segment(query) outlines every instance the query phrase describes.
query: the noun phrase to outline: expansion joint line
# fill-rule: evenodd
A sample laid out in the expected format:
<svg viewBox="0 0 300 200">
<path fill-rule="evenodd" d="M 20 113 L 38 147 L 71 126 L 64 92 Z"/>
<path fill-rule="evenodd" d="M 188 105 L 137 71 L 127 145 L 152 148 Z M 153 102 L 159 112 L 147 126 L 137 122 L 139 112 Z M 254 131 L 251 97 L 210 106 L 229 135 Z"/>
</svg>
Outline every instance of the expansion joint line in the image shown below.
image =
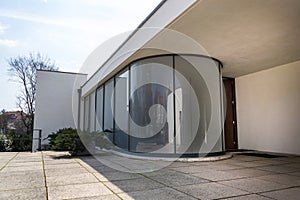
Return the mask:
<svg viewBox="0 0 300 200">
<path fill-rule="evenodd" d="M 43 151 L 41 151 L 42 159 L 42 165 L 43 169 L 44 181 L 46 192 L 46 199 L 48 200 L 49 199 L 48 194 L 48 190 L 47 181 L 45 169 L 44 156 Z"/>
<path fill-rule="evenodd" d="M 110 188 L 102 181 L 93 173 L 87 169 L 83 164 L 82 166 L 82 162 L 81 164 L 78 160 L 75 159 L 75 161 L 89 173 L 91 174 L 101 183 L 109 190 L 115 195 L 119 198 L 122 199 L 119 195 Z"/>
<path fill-rule="evenodd" d="M 19 153 L 19 152 L 15 154 L 12 158 L 8 160 L 6 164 L 1 168 L 0 167 L 0 172 L 14 159 Z"/>
</svg>

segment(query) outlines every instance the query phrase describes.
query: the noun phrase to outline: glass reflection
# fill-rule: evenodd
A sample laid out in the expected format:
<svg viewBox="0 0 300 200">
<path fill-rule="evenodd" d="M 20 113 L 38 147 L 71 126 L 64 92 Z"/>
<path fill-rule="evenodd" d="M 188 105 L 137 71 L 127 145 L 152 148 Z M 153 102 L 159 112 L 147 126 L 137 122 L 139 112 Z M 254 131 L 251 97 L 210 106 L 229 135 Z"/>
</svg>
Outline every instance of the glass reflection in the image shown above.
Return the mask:
<svg viewBox="0 0 300 200">
<path fill-rule="evenodd" d="M 115 139 L 114 141 L 117 146 L 124 149 L 128 150 L 128 132 L 129 134 L 128 125 L 129 101 L 129 74 L 128 69 L 124 69 L 126 70 L 122 72 L 116 76 L 115 97 Z"/>
<path fill-rule="evenodd" d="M 103 102 L 104 104 L 103 97 L 103 88 L 101 85 L 101 87 L 97 89 L 96 94 L 96 131 L 102 131 L 103 129 Z"/>
<path fill-rule="evenodd" d="M 173 120 L 171 111 L 172 107 L 167 105 L 173 102 L 172 88 L 173 90 L 173 81 L 172 58 L 165 57 L 163 58 L 157 58 L 149 59 L 135 63 L 131 68 L 131 85 L 130 89 L 131 93 L 130 98 L 130 114 L 132 121 L 130 121 L 130 151 L 137 152 L 149 152 L 153 153 L 156 152 L 169 153 L 174 152 L 174 148 L 172 144 L 165 149 L 166 145 L 173 142 L 174 133 L 169 131 L 170 122 Z M 171 128 L 170 131 L 174 131 Z"/>
<path fill-rule="evenodd" d="M 109 130 L 113 133 L 107 133 L 109 139 L 117 146 L 125 150 L 132 152 L 137 152 L 157 154 L 203 154 L 223 151 L 222 126 L 222 119 L 221 115 L 222 105 L 220 90 L 221 92 L 219 64 L 212 59 L 200 56 L 186 56 L 171 55 L 167 56 L 163 56 L 148 58 L 134 62 L 100 87 L 96 92 L 84 99 L 84 130 L 93 130 L 94 125 L 97 130 Z M 94 102 L 88 98 L 95 98 L 96 95 L 96 114 L 91 113 L 91 111 L 94 107 Z M 94 119 L 96 115 L 96 124 L 89 121 Z"/>
<path fill-rule="evenodd" d="M 112 78 L 111 80 L 105 83 L 104 90 L 104 123 L 103 127 L 104 131 L 108 130 L 107 135 L 110 140 L 113 141 L 114 123 L 113 117 L 114 105 L 114 91 L 113 93 L 114 87 L 114 81 Z"/>
</svg>

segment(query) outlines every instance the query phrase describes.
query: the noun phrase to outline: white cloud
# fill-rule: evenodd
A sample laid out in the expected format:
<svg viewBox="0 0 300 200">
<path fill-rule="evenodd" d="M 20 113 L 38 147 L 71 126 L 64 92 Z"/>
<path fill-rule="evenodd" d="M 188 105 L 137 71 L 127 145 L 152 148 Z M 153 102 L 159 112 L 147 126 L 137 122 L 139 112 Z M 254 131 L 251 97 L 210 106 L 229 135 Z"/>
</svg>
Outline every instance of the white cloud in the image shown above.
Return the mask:
<svg viewBox="0 0 300 200">
<path fill-rule="evenodd" d="M 59 19 L 55 19 L 45 18 L 41 16 L 28 14 L 27 13 L 19 12 L 11 10 L 2 10 L 4 9 L 0 10 L 0 16 L 3 17 L 11 18 L 21 20 L 39 23 L 53 25 L 74 28 L 80 28 L 80 26 L 76 25 L 75 24 L 73 20 Z"/>
<path fill-rule="evenodd" d="M 17 46 L 18 42 L 15 40 L 1 39 L 0 40 L 0 46 L 13 47 Z"/>
<path fill-rule="evenodd" d="M 4 33 L 4 32 L 8 27 L 2 23 L 0 21 L 0 34 L 3 33 Z"/>
<path fill-rule="evenodd" d="M 91 30 L 99 32 L 99 31 L 103 31 L 103 28 L 99 27 L 99 21 L 95 20 L 88 18 L 90 19 L 72 18 L 56 18 L 44 17 L 39 15 L 35 15 L 17 11 L 11 10 L 0 9 L 0 17 L 4 17 L 9 18 L 26 21 L 36 23 L 51 25 L 67 28 L 78 29 L 84 31 Z M 111 25 L 108 22 L 107 25 Z"/>
</svg>

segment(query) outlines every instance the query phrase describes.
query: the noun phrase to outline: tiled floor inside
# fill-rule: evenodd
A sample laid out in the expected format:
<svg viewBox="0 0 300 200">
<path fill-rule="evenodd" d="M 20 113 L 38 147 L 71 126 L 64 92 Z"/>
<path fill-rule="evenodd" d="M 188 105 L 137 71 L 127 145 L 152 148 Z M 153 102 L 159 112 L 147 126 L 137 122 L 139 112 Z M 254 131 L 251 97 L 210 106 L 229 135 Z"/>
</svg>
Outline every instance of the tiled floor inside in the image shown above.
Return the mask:
<svg viewBox="0 0 300 200">
<path fill-rule="evenodd" d="M 99 159 L 106 162 L 101 162 L 90 156 L 71 158 L 66 157 L 64 152 L 56 152 L 47 151 L 35 153 L 23 152 L 18 153 L 14 152 L 0 153 L 0 199 L 10 200 L 17 199 L 47 199 L 51 200 L 66 199 L 187 199 L 269 199 L 300 199 L 300 156 L 292 156 L 273 158 L 267 158 L 234 154 L 233 158 L 214 162 L 189 162 L 191 163 L 149 161 L 133 159 L 129 162 L 124 158 L 109 154 L 99 155 Z M 116 163 L 124 167 L 123 171 L 121 167 L 116 170 Z M 124 170 L 138 172 L 134 173 L 124 172 Z M 162 169 L 152 171 L 158 168 Z"/>
</svg>

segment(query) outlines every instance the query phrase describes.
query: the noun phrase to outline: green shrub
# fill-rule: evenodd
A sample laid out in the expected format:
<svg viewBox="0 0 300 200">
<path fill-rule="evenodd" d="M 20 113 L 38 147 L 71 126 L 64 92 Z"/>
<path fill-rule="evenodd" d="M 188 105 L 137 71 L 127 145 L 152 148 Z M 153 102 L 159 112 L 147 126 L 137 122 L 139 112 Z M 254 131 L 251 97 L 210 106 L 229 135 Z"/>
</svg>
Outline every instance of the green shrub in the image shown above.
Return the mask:
<svg viewBox="0 0 300 200">
<path fill-rule="evenodd" d="M 0 152 L 6 151 L 10 151 L 11 149 L 12 141 L 8 136 L 4 134 L 0 134 Z"/>
<path fill-rule="evenodd" d="M 9 133 L 8 136 L 12 142 L 11 147 L 11 151 L 31 151 L 32 147 L 32 136 L 27 134 L 23 134 Z"/>
<path fill-rule="evenodd" d="M 49 135 L 46 139 L 49 139 L 49 145 L 51 150 L 62 151 L 68 151 L 73 155 L 87 155 L 93 152 L 95 149 L 96 144 L 101 146 L 103 148 L 107 148 L 113 146 L 104 136 L 111 133 L 112 132 L 107 130 L 103 132 L 81 132 L 76 130 L 78 129 L 69 128 L 65 128 L 59 130 L 55 133 Z"/>
<path fill-rule="evenodd" d="M 65 129 L 60 129 L 55 133 L 50 134 L 46 139 L 49 139 L 49 143 L 50 147 L 51 150 L 68 151 L 74 150 L 73 149 L 79 138 L 79 136 L 76 129 L 70 128 L 63 128 Z"/>
</svg>

